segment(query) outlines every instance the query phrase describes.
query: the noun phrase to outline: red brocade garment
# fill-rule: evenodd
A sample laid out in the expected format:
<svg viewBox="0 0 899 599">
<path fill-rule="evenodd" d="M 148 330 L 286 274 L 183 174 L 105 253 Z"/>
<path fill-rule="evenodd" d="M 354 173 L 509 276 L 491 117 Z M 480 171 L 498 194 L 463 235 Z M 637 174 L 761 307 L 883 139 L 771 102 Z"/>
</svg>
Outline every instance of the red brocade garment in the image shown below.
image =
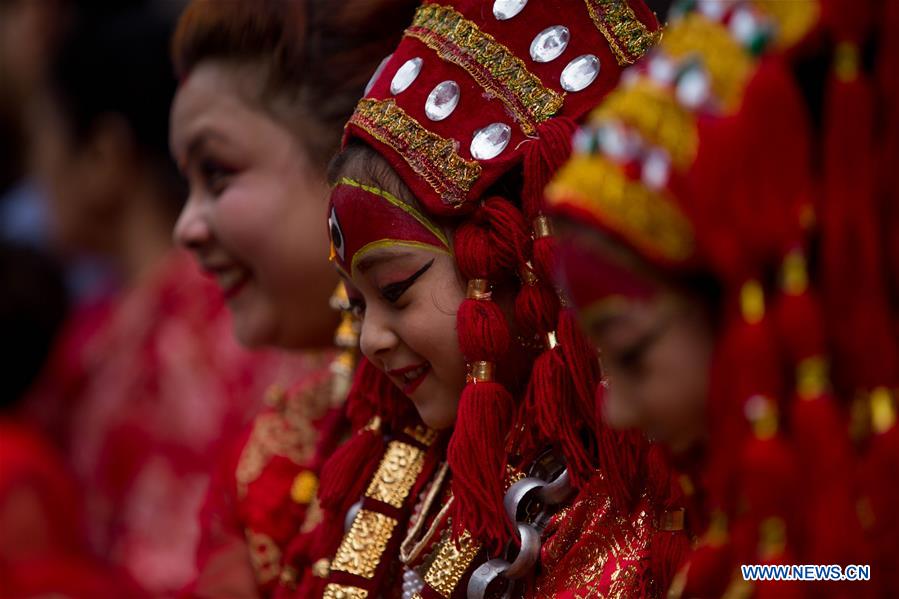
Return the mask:
<svg viewBox="0 0 899 599">
<path fill-rule="evenodd" d="M 611 509 L 609 496 L 602 481 L 598 477 L 565 508 L 550 521 L 541 553 L 542 571 L 531 594 L 535 599 L 605 597 L 631 597 L 652 595 L 652 591 L 646 587 L 648 577 L 644 574 L 650 567 L 650 542 L 652 518 L 646 510 L 635 510 L 632 516 L 625 518 Z"/>
<path fill-rule="evenodd" d="M 227 440 L 238 434 L 258 409 L 263 389 L 259 383 L 275 381 L 275 370 L 289 370 L 293 380 L 319 365 L 318 359 L 289 358 L 270 352 L 250 353 L 237 345 L 218 287 L 200 275 L 185 253 L 174 252 L 137 286 L 124 292 L 88 327 L 71 327 L 78 339 L 63 338 L 49 368 L 30 401 L 32 414 L 64 410 L 62 442 L 85 494 L 90 542 L 96 553 L 125 568 L 142 587 L 154 594 L 171 594 L 194 578 L 194 554 L 199 535 L 197 515 L 208 485 L 210 473 Z"/>
<path fill-rule="evenodd" d="M 315 499 L 321 465 L 342 437 L 345 427 L 342 407 L 332 405 L 332 376 L 326 357 L 322 355 L 322 367 L 286 391 L 274 387 L 267 395 L 269 407 L 257 416 L 252 424 L 229 451 L 213 478 L 200 518 L 202 532 L 198 553 L 199 577 L 183 594 L 192 597 L 218 597 L 235 590 L 253 588 L 262 597 L 271 596 L 279 582 L 289 584 L 295 574 L 285 564 L 291 542 L 314 527 L 322 516 Z M 233 568 L 248 561 L 252 567 L 252 580 L 246 579 L 246 568 Z"/>
<path fill-rule="evenodd" d="M 326 511 L 325 526 L 318 528 L 321 535 L 313 544 L 325 548 L 326 556 L 305 572 L 292 597 L 374 597 L 442 599 L 471 597 L 479 573 L 505 553 L 489 552 L 465 530 L 454 539 L 450 506 L 456 501 L 452 493 L 452 476 L 443 460 L 446 440 L 419 424 L 387 435 L 385 448 L 373 475 L 364 479 L 362 496 L 349 522 Z M 657 573 L 677 567 L 678 559 L 669 560 L 661 545 L 686 542 L 681 521 L 674 527 L 668 513 L 645 496 L 629 512 L 614 508 L 603 476 L 597 471 L 573 496 L 570 486 L 559 494 L 557 484 L 564 476 L 553 477 L 556 499 L 519 504 L 517 526 L 531 526 L 539 538 L 536 558 L 512 579 L 509 597 L 530 599 L 606 597 L 659 597 L 666 586 Z M 526 469 L 530 476 L 514 468 L 507 471 L 507 498 L 517 495 L 515 489 L 544 478 L 545 461 L 542 457 Z M 486 598 L 503 589 L 500 578 L 487 583 Z M 328 530 L 329 519 L 340 524 L 339 531 Z M 518 551 L 509 545 L 512 556 Z"/>
<path fill-rule="evenodd" d="M 112 597 L 126 590 L 132 596 L 141 596 L 141 592 L 122 576 L 91 557 L 83 533 L 83 516 L 76 486 L 55 449 L 33 429 L 19 422 L 0 418 L 0 597 L 26 597 L 62 594 L 74 598 Z"/>
</svg>

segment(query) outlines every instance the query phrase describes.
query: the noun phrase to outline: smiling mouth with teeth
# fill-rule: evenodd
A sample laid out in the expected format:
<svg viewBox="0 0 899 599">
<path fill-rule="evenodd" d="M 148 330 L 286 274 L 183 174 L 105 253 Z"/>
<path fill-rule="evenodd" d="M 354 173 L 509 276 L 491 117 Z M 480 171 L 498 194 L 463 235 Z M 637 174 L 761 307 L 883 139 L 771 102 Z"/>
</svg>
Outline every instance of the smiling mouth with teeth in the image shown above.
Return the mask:
<svg viewBox="0 0 899 599">
<path fill-rule="evenodd" d="M 425 379 L 430 370 L 430 365 L 427 361 L 418 365 L 414 365 L 399 369 L 388 371 L 388 374 L 399 380 L 402 384 L 402 390 L 404 394 L 408 395 L 414 392 L 421 384 Z"/>
</svg>

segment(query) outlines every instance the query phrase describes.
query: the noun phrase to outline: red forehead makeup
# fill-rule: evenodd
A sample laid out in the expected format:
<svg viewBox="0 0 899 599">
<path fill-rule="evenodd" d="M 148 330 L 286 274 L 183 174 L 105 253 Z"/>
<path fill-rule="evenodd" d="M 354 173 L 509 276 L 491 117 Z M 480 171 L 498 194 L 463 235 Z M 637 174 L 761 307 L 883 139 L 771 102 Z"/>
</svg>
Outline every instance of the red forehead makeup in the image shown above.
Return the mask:
<svg viewBox="0 0 899 599">
<path fill-rule="evenodd" d="M 575 304 L 582 308 L 590 308 L 606 301 L 619 299 L 645 301 L 654 298 L 661 290 L 655 285 L 638 274 L 606 257 L 600 252 L 590 250 L 570 241 L 559 244 L 561 270 L 568 293 Z"/>
<path fill-rule="evenodd" d="M 370 251 L 385 247 L 409 247 L 450 253 L 449 243 L 444 233 L 412 206 L 383 190 L 343 177 L 331 192 L 328 223 L 331 242 L 331 258 L 346 275 L 351 276 L 358 262 Z"/>
</svg>

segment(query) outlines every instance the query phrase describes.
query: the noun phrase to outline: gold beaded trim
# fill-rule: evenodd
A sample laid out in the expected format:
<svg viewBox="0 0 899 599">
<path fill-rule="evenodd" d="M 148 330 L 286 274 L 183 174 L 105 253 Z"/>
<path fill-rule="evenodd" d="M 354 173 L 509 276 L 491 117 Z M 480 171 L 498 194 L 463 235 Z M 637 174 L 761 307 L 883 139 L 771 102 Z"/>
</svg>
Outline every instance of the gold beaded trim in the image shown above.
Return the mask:
<svg viewBox="0 0 899 599">
<path fill-rule="evenodd" d="M 437 431 L 420 424 L 412 426 L 408 426 L 404 428 L 404 433 L 408 435 L 420 443 L 428 447 L 436 441 L 438 435 Z"/>
<path fill-rule="evenodd" d="M 564 94 L 544 86 L 538 77 L 529 72 L 524 62 L 491 35 L 480 30 L 477 25 L 452 8 L 431 3 L 417 9 L 412 25 L 406 30 L 405 35 L 419 40 L 437 53 L 443 59 L 465 69 L 488 94 L 501 100 L 526 134 L 534 134 L 538 124 L 548 119 L 563 106 Z"/>
<path fill-rule="evenodd" d="M 651 31 L 638 19 L 626 0 L 585 0 L 587 8 L 593 22 L 606 39 L 619 65 L 633 64 L 661 39 L 661 31 Z"/>
<path fill-rule="evenodd" d="M 725 111 L 729 112 L 737 108 L 741 100 L 745 85 L 755 66 L 755 62 L 751 55 L 736 41 L 724 25 L 713 22 L 699 14 L 690 14 L 667 30 L 661 46 L 669 56 L 675 59 L 687 58 L 691 55 L 698 55 L 711 77 L 711 84 L 714 95 L 722 104 Z"/>
<path fill-rule="evenodd" d="M 632 86 L 618 89 L 611 93 L 602 104 L 591 116 L 591 122 L 616 120 L 635 128 L 648 143 L 665 149 L 671 157 L 672 163 L 679 169 L 686 169 L 694 160 L 698 150 L 699 139 L 695 118 L 690 112 L 681 106 L 669 92 L 648 81 L 642 80 Z"/>
<path fill-rule="evenodd" d="M 323 595 L 323 599 L 366 599 L 368 596 L 368 591 L 357 587 L 342 585 L 331 583 L 326 586 Z"/>
<path fill-rule="evenodd" d="M 619 168 L 605 160 L 582 156 L 578 156 L 570 160 L 547 190 L 547 199 L 552 205 L 568 204 L 578 207 L 594 215 L 606 225 L 627 238 L 640 249 L 659 255 L 668 260 L 678 262 L 685 260 L 693 253 L 694 241 L 691 224 L 666 194 L 651 190 L 638 182 L 629 180 Z"/>
<path fill-rule="evenodd" d="M 379 141 L 393 148 L 418 175 L 428 182 L 444 203 L 457 206 L 464 202 L 467 194 L 481 174 L 482 168 L 478 162 L 465 160 L 456 151 L 457 141 L 446 139 L 427 129 L 410 116 L 391 99 L 379 100 L 365 97 L 358 104 L 349 122 L 363 130 Z"/>
<path fill-rule="evenodd" d="M 362 509 L 355 517 L 350 530 L 344 538 L 331 564 L 331 571 L 340 571 L 370 579 L 374 577 L 379 562 L 396 525 L 398 524 L 397 520 L 380 513 Z"/>
<path fill-rule="evenodd" d="M 434 560 L 423 577 L 424 581 L 435 591 L 447 599 L 451 597 L 455 588 L 477 554 L 480 548 L 467 531 L 460 535 L 458 542 L 454 542 L 450 533 L 451 528 L 448 527 L 438 547 Z"/>
<path fill-rule="evenodd" d="M 391 441 L 375 475 L 372 480 L 366 492 L 367 496 L 385 503 L 397 508 L 401 508 L 405 499 L 424 465 L 424 453 L 415 447 L 399 441 Z"/>
</svg>

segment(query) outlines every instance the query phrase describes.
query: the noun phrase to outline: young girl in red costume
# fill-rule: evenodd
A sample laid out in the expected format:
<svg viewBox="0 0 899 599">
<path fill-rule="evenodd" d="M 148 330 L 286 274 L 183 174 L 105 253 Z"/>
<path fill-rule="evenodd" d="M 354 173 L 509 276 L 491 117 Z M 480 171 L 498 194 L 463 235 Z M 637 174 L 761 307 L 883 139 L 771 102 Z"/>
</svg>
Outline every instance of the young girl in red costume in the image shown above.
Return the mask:
<svg viewBox="0 0 899 599">
<path fill-rule="evenodd" d="M 172 105 L 171 149 L 192 190 L 175 230 L 176 239 L 219 284 L 234 320 L 234 333 L 244 345 L 285 347 L 303 358 L 290 375 L 295 383 L 286 390 L 273 389 L 268 398 L 273 405 L 257 416 L 221 465 L 203 511 L 198 578 L 186 592 L 194 596 L 270 596 L 279 585 L 291 589 L 295 572 L 285 565 L 293 542 L 302 546 L 304 533 L 318 518 L 314 500 L 319 466 L 345 432 L 342 408 L 358 342 L 352 318 L 346 315 L 339 326 L 328 300 L 338 279 L 327 262 L 327 233 L 321 223 L 326 207 L 325 165 L 338 146 L 341 128 L 379 62 L 392 47 L 413 10 L 411 3 L 305 1 L 191 2 L 181 16 L 173 45 L 173 59 L 182 82 Z M 330 343 L 337 325 L 336 343 L 345 350 L 334 358 Z M 338 296 L 334 307 L 344 306 Z"/>
<path fill-rule="evenodd" d="M 361 349 L 365 357 L 348 404 L 358 430 L 323 469 L 320 501 L 327 514 L 315 542 L 300 558 L 309 571 L 296 596 L 486 597 L 495 595 L 546 597 L 659 595 L 686 545 L 680 509 L 666 472 L 658 469 L 640 435 L 610 432 L 592 413 L 599 369 L 596 353 L 582 336 L 549 277 L 555 249 L 542 206 L 542 188 L 568 154 L 575 124 L 616 82 L 622 66 L 637 60 L 658 38 L 656 21 L 641 2 L 604 1 L 525 2 L 463 0 L 425 3 L 348 124 L 344 151 L 334 163 L 329 225 L 332 259 L 346 282 L 351 304 L 362 321 Z"/>
<path fill-rule="evenodd" d="M 828 83 L 823 142 L 816 146 L 808 106 L 818 103 L 820 89 L 803 99 L 793 69 L 818 53 L 830 52 L 824 33 L 838 40 L 864 16 L 838 2 L 737 2 L 729 4 L 703 3 L 677 13 L 657 51 L 646 58 L 596 110 L 589 125 L 577 133 L 576 154 L 548 189 L 549 201 L 565 231 L 560 274 L 592 338 L 601 349 L 610 387 L 600 407 L 614 427 L 641 428 L 666 445 L 686 476 L 697 534 L 706 530 L 671 592 L 678 596 L 891 596 L 893 554 L 870 521 L 869 484 L 857 474 L 878 455 L 884 464 L 899 457 L 876 446 L 885 444 L 896 417 L 887 389 L 896 385 L 896 344 L 888 331 L 882 283 L 877 278 L 877 232 L 859 226 L 870 208 L 861 177 L 851 194 L 814 193 L 817 182 L 845 182 L 845 168 L 860 172 L 850 155 L 838 163 L 829 158 L 839 145 L 857 142 L 872 107 L 863 105 L 834 117 L 834 106 L 846 109 L 860 100 L 858 76 L 841 43 L 834 66 L 842 71 Z M 871 582 L 747 582 L 741 575 L 739 564 L 871 564 Z M 849 441 L 850 397 L 857 392 L 882 415 L 880 435 L 854 448 Z M 845 359 L 847 339 L 865 358 Z M 846 254 L 856 258 L 849 276 L 844 268 Z M 867 293 L 846 292 L 850 279 Z M 862 333 L 870 350 L 857 344 Z M 846 319 L 856 328 L 846 335 Z M 880 490 L 896 484 L 880 481 Z"/>
</svg>

